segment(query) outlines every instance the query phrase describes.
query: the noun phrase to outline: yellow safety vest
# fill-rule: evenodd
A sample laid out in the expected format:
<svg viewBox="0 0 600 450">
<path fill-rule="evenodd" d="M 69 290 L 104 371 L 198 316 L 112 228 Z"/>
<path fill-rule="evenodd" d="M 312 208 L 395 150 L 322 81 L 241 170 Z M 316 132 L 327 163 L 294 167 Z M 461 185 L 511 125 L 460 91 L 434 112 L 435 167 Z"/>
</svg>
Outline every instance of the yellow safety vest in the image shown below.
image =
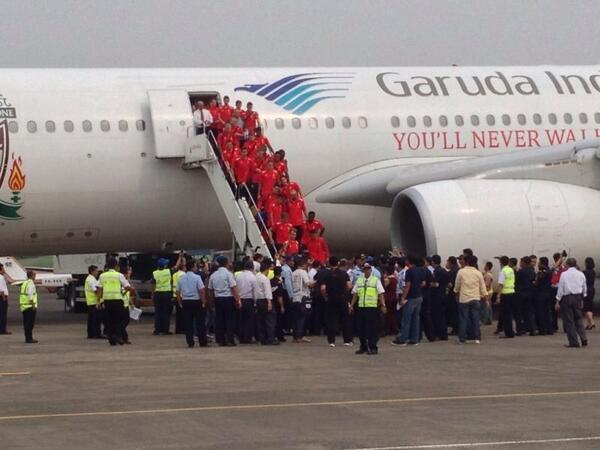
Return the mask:
<svg viewBox="0 0 600 450">
<path fill-rule="evenodd" d="M 371 275 L 367 281 L 363 275 L 359 277 L 356 282 L 356 290 L 358 298 L 358 306 L 361 308 L 376 308 L 378 305 L 378 299 L 377 284 L 379 279 L 375 276 Z"/>
<path fill-rule="evenodd" d="M 172 275 L 172 288 L 173 298 L 176 298 L 176 293 L 178 280 L 182 277 L 181 276 L 185 274 L 185 272 L 181 270 L 179 270 Z"/>
<path fill-rule="evenodd" d="M 130 297 L 130 293 L 129 291 L 125 291 L 125 292 L 123 295 L 123 299 L 124 307 L 127 308 L 129 307 Z"/>
<path fill-rule="evenodd" d="M 28 285 L 33 284 L 35 288 L 35 286 L 32 280 L 29 279 L 22 283 L 20 290 L 19 302 L 20 306 L 20 311 L 22 312 L 28 309 L 33 308 L 37 308 L 38 304 L 37 299 L 37 291 L 35 291 L 31 300 L 29 298 L 27 294 Z"/>
<path fill-rule="evenodd" d="M 112 269 L 108 271 L 101 274 L 99 278 L 99 281 L 102 287 L 102 301 L 123 300 L 122 288 L 120 278 L 120 273 Z"/>
<path fill-rule="evenodd" d="M 515 293 L 515 274 L 512 268 L 508 266 L 504 266 L 501 270 L 505 277 L 504 282 L 502 286 L 501 294 L 511 294 Z"/>
<path fill-rule="evenodd" d="M 156 283 L 155 286 L 155 292 L 171 292 L 172 288 L 171 283 L 171 272 L 168 268 L 166 269 L 161 269 L 153 271 L 153 277 Z"/>
<path fill-rule="evenodd" d="M 98 304 L 98 297 L 96 291 L 89 290 L 88 287 L 88 282 L 90 278 L 96 281 L 95 276 L 94 278 L 92 274 L 88 275 L 85 281 L 84 288 L 85 292 L 86 304 L 89 306 L 93 306 Z"/>
</svg>

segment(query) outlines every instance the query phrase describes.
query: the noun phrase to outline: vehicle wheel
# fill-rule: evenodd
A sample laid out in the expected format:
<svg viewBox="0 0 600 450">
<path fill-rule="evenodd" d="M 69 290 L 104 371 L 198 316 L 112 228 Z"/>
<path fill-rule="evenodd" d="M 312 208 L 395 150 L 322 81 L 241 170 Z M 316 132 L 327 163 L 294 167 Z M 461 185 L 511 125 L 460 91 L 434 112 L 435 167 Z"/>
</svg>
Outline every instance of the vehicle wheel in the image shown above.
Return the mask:
<svg viewBox="0 0 600 450">
<path fill-rule="evenodd" d="M 76 288 L 75 283 L 70 283 L 66 289 L 65 298 L 65 312 L 76 312 L 76 308 L 77 304 L 76 299 Z"/>
</svg>

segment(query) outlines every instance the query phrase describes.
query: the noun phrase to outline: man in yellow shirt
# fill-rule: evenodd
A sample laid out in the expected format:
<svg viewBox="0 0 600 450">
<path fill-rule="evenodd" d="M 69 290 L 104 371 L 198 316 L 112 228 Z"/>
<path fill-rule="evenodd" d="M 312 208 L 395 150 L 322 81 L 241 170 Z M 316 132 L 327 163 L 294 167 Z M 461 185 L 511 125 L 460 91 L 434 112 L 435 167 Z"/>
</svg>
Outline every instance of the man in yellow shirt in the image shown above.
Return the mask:
<svg viewBox="0 0 600 450">
<path fill-rule="evenodd" d="M 465 266 L 459 270 L 457 276 L 454 288 L 454 292 L 458 294 L 459 310 L 459 344 L 463 344 L 467 342 L 467 329 L 475 338 L 475 343 L 479 344 L 481 339 L 480 330 L 480 322 L 481 300 L 487 297 L 487 292 L 485 282 L 483 276 L 480 271 L 476 269 L 477 261 L 477 256 L 466 254 L 464 257 Z"/>
</svg>

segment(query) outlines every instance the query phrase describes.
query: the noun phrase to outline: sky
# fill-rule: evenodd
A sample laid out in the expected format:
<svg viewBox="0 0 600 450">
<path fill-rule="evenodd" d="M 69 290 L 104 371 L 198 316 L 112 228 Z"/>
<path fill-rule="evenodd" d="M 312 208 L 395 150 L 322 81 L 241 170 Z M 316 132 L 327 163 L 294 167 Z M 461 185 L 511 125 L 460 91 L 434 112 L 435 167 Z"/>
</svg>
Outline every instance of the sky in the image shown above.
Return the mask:
<svg viewBox="0 0 600 450">
<path fill-rule="evenodd" d="M 0 67 L 177 67 L 336 66 L 521 65 L 547 64 L 595 64 L 600 62 L 600 1 L 594 0 L 233 0 L 0 0 Z"/>
</svg>

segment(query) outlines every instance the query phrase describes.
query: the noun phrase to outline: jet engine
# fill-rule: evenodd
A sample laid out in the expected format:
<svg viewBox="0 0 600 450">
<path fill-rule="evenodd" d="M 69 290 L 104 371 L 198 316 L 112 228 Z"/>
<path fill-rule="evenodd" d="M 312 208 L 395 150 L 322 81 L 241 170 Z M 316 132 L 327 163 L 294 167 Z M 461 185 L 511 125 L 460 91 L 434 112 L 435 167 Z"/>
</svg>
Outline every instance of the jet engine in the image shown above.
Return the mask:
<svg viewBox="0 0 600 450">
<path fill-rule="evenodd" d="M 584 187 L 547 181 L 527 180 L 497 180 L 464 179 L 428 183 L 408 188 L 397 194 L 393 202 L 391 218 L 391 244 L 407 253 L 421 256 L 439 254 L 443 257 L 459 254 L 463 248 L 472 248 L 482 261 L 501 255 L 520 256 L 532 254 L 551 257 L 553 253 L 565 250 L 568 254 L 581 258 L 588 256 L 600 257 L 600 191 Z"/>
</svg>

